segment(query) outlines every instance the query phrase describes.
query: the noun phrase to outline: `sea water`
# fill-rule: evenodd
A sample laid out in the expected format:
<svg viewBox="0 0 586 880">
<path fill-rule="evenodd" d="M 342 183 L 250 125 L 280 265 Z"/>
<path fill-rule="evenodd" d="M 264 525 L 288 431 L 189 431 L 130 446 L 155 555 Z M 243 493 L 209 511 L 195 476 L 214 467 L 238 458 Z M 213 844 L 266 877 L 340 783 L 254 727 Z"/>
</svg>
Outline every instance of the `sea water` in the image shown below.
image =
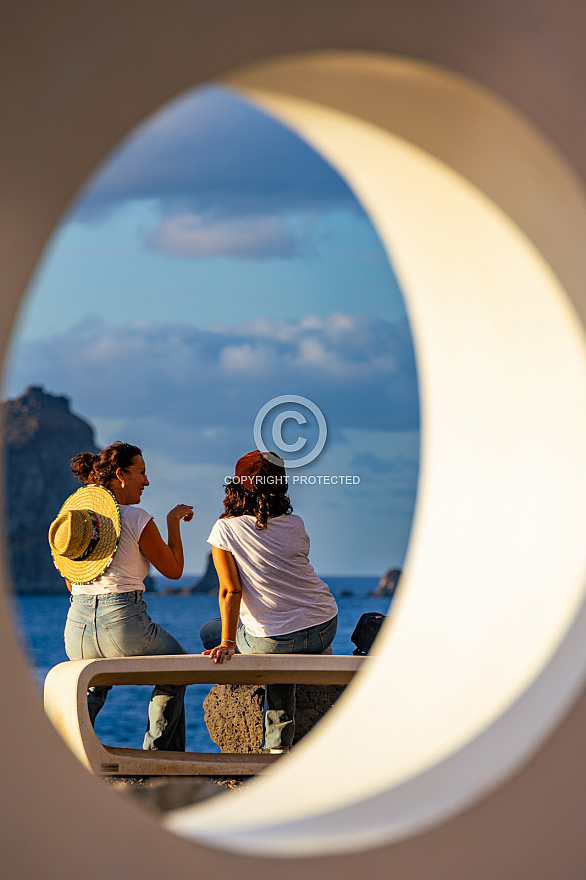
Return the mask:
<svg viewBox="0 0 586 880">
<path fill-rule="evenodd" d="M 17 595 L 14 602 L 16 627 L 19 631 L 32 675 L 41 691 L 47 673 L 55 665 L 67 659 L 64 648 L 63 631 L 69 604 L 69 594 Z M 186 575 L 178 582 L 155 577 L 157 589 L 145 592 L 145 598 L 150 616 L 179 640 L 189 653 L 201 653 L 203 648 L 198 636 L 199 629 L 205 621 L 219 616 L 218 600 L 216 595 L 195 595 L 161 594 L 160 589 L 169 586 L 176 590 L 181 584 L 190 585 L 198 578 Z M 106 745 L 134 748 L 141 748 L 146 724 L 148 704 L 152 688 L 148 686 L 121 686 L 113 688 L 96 722 L 96 734 Z M 338 631 L 332 647 L 335 654 L 351 654 L 355 648 L 350 637 L 361 614 L 367 611 L 377 611 L 384 614 L 388 612 L 388 599 L 376 599 L 367 595 L 377 587 L 378 577 L 324 577 L 339 605 Z M 187 751 L 219 752 L 219 748 L 210 740 L 204 720 L 203 701 L 211 685 L 189 685 L 186 694 Z"/>
</svg>

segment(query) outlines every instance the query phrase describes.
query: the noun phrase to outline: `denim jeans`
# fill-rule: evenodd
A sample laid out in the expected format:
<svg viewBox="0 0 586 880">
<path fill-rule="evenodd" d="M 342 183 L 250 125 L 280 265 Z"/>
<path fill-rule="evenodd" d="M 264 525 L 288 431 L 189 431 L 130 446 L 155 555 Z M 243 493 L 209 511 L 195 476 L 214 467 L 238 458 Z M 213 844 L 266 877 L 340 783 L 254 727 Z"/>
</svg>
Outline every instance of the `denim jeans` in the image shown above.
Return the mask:
<svg viewBox="0 0 586 880">
<path fill-rule="evenodd" d="M 93 595 L 72 595 L 65 628 L 65 650 L 70 660 L 150 655 L 181 654 L 188 653 L 173 636 L 153 621 L 148 614 L 142 591 Z M 169 685 L 157 685 L 153 690 L 149 707 L 147 728 L 142 749 L 185 751 L 185 721 L 184 700 L 185 686 Z M 88 688 L 88 707 L 92 725 L 103 706 L 111 686 L 96 686 Z"/>
<path fill-rule="evenodd" d="M 308 628 L 282 635 L 270 637 L 256 637 L 247 632 L 242 623 L 239 624 L 236 638 L 237 644 L 236 650 L 243 654 L 321 654 L 328 648 L 335 636 L 337 628 L 337 615 L 330 620 Z M 265 748 L 280 748 L 292 746 L 295 727 L 294 719 L 295 709 L 295 684 L 270 684 L 265 687 L 265 714 L 264 718 L 265 736 Z M 221 642 L 221 618 L 216 618 L 203 625 L 199 633 L 206 650 L 213 648 Z"/>
</svg>

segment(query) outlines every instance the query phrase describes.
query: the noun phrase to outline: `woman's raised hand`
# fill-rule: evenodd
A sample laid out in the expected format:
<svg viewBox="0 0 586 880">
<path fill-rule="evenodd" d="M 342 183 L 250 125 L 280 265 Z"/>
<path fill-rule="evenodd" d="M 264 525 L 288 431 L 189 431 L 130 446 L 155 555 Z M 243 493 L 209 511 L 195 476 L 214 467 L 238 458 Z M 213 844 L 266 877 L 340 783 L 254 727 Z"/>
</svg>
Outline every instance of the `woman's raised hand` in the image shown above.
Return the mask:
<svg viewBox="0 0 586 880">
<path fill-rule="evenodd" d="M 186 523 L 191 521 L 193 517 L 193 505 L 177 504 L 167 515 L 167 522 L 172 521 L 179 521 L 181 520 Z"/>
<path fill-rule="evenodd" d="M 180 521 L 189 522 L 193 517 L 193 509 L 192 505 L 178 504 L 167 515 L 167 528 L 168 536 L 167 543 L 164 542 L 154 521 L 151 519 L 144 528 L 139 540 L 140 548 L 147 558 L 163 576 L 172 579 L 178 579 L 183 575 L 184 559 L 180 525 Z"/>
</svg>

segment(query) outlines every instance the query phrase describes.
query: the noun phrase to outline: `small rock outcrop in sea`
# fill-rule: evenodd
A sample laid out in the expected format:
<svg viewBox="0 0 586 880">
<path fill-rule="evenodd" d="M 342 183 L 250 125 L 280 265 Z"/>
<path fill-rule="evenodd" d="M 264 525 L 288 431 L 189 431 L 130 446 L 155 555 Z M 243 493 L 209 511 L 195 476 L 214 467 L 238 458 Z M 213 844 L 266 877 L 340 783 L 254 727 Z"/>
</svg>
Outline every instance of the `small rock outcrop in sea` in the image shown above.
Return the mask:
<svg viewBox="0 0 586 880">
<path fill-rule="evenodd" d="M 189 586 L 184 586 L 176 588 L 169 586 L 160 591 L 161 595 L 177 595 L 181 596 L 198 595 L 216 595 L 219 590 L 219 579 L 215 567 L 211 552 L 208 555 L 206 570 L 203 577 Z"/>
<path fill-rule="evenodd" d="M 258 753 L 262 751 L 263 727 L 264 687 L 256 685 L 215 685 L 203 701 L 206 723 L 210 737 L 221 749 L 222 753 Z M 303 684 L 296 687 L 296 703 L 294 744 L 300 740 L 323 716 L 334 704 L 344 690 L 343 685 L 315 685 Z M 332 653 L 331 648 L 325 653 Z"/>
<path fill-rule="evenodd" d="M 207 567 L 203 577 L 192 586 L 188 592 L 191 594 L 216 594 L 219 589 L 219 579 L 215 567 L 211 553 L 208 553 Z"/>
<path fill-rule="evenodd" d="M 70 469 L 71 457 L 81 452 L 99 452 L 94 443 L 93 428 L 85 421 L 71 412 L 69 398 L 46 393 L 42 387 L 30 387 L 17 399 L 7 401 L 2 404 L 6 450 L 6 508 L 13 582 L 16 591 L 20 593 L 61 592 L 66 589 L 64 581 L 54 566 L 47 539 L 48 529 L 64 501 L 80 485 Z"/>
<path fill-rule="evenodd" d="M 402 570 L 398 568 L 391 568 L 382 576 L 376 589 L 369 594 L 370 596 L 375 598 L 386 597 L 392 600 L 398 585 Z"/>
</svg>

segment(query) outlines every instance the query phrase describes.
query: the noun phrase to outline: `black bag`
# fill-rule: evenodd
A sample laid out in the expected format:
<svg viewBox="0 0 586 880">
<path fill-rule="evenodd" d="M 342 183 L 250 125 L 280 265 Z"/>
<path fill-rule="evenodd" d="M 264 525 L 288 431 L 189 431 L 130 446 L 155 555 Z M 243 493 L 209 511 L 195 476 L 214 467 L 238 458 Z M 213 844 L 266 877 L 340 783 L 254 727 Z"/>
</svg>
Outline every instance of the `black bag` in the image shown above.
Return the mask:
<svg viewBox="0 0 586 880">
<path fill-rule="evenodd" d="M 357 646 L 353 653 L 355 655 L 360 655 L 367 654 L 376 638 L 385 619 L 385 615 L 375 612 L 365 612 L 360 618 L 351 637 L 351 641 Z"/>
</svg>

